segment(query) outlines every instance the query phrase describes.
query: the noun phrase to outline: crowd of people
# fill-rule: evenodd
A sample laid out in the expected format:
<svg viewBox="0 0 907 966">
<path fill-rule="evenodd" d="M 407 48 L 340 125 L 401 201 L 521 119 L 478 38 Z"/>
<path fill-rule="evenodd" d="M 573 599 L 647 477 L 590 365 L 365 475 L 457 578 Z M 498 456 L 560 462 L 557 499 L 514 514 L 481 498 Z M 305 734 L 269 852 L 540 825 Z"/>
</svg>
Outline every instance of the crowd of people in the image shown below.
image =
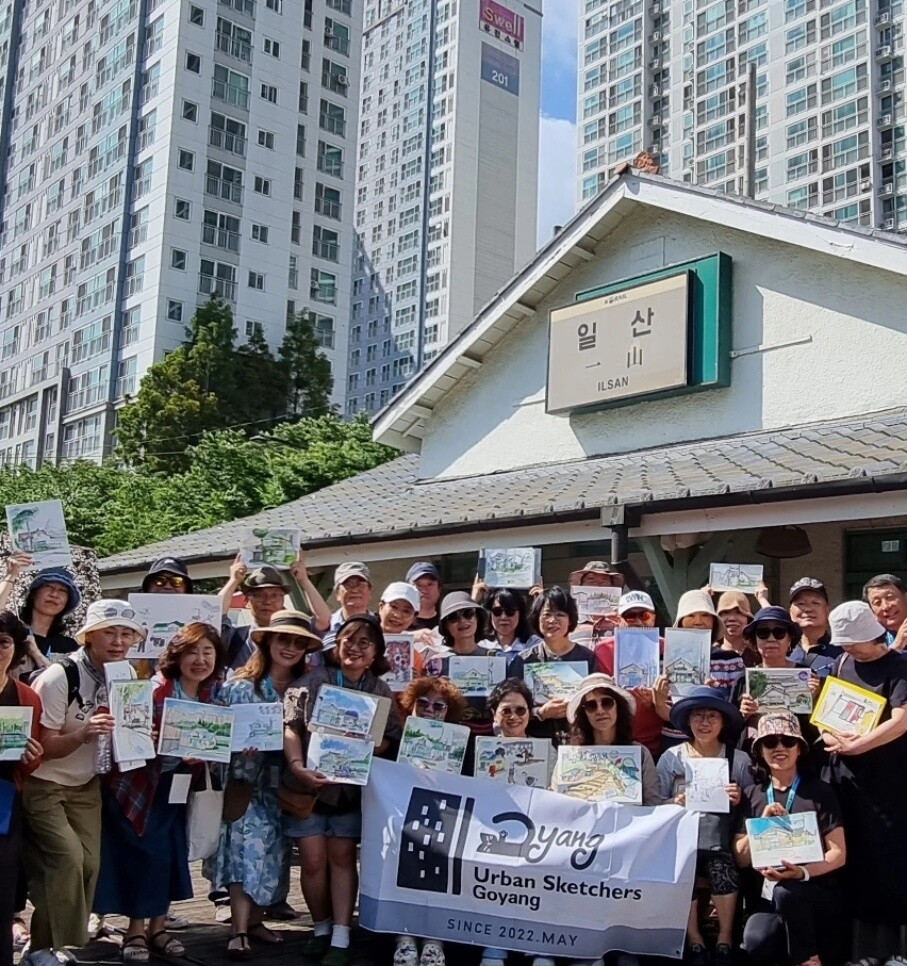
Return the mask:
<svg viewBox="0 0 907 966">
<path fill-rule="evenodd" d="M 286 908 L 292 849 L 298 849 L 301 889 L 315 926 L 303 952 L 328 966 L 347 966 L 358 887 L 357 847 L 363 826 L 360 789 L 332 783 L 307 765 L 307 723 L 321 687 L 331 685 L 388 697 L 393 703 L 375 755 L 394 759 L 407 715 L 465 724 L 472 736 L 539 737 L 557 744 L 641 746 L 643 806 L 685 805 L 686 763 L 697 758 L 727 758 L 729 812 L 700 815 L 695 890 L 690 903 L 685 959 L 691 966 L 757 964 L 905 963 L 907 838 L 898 823 L 907 785 L 907 586 L 897 575 L 883 574 L 867 582 L 862 599 L 832 607 L 826 585 L 812 576 L 797 580 L 781 605 L 762 587 L 755 608 L 744 593 L 691 589 L 680 598 L 673 626 L 708 630 L 712 641 L 708 679 L 680 697 L 663 675 L 650 687 L 627 689 L 615 681 L 615 631 L 659 625 L 656 604 L 645 590 L 626 588 L 624 575 L 598 560 L 571 574 L 567 586 L 535 587 L 528 593 L 475 583 L 471 592 L 445 592 L 437 565 L 420 561 L 381 592 L 374 612 L 370 569 L 362 562 L 341 563 L 333 576 L 337 610 L 331 610 L 309 577 L 302 554 L 289 572 L 266 566 L 250 571 L 238 558 L 221 593 L 223 624 L 188 624 L 170 641 L 156 666 L 138 670 L 153 676 L 155 729 L 167 698 L 227 705 L 282 702 L 285 712 L 284 750 L 237 752 L 215 781 L 225 788 L 218 842 L 202 866 L 213 896 L 229 904 L 229 959 L 249 959 L 258 945 L 280 945 L 285 937 L 264 923 L 269 910 Z M 32 707 L 32 732 L 19 762 L 0 761 L 0 966 L 11 966 L 14 947 L 41 950 L 85 945 L 90 915 L 126 917 L 121 960 L 142 965 L 156 952 L 175 959 L 185 955 L 170 904 L 192 897 L 185 799 L 172 793 L 178 783 L 206 789 L 216 769 L 195 760 L 158 756 L 139 768 L 121 770 L 112 759 L 105 664 L 122 660 L 145 632 L 128 602 L 109 598 L 92 602 L 80 627 L 69 636 L 65 619 L 80 603 L 80 591 L 67 569 L 43 570 L 33 577 L 18 615 L 4 608 L 29 559 L 12 554 L 0 592 L 0 707 Z M 763 708 L 746 689 L 746 668 L 806 668 L 814 697 L 830 675 L 874 693 L 886 702 L 878 727 L 860 736 L 819 731 L 805 715 Z M 745 823 L 748 818 L 815 812 L 825 855 L 820 862 L 753 869 Z M 450 656 L 505 655 L 508 675 L 488 697 L 464 696 L 447 677 Z M 527 666 L 555 661 L 581 662 L 587 673 L 572 697 L 536 702 L 523 680 Z M 405 691 L 395 695 L 388 686 L 385 635 L 413 634 L 415 675 Z M 140 588 L 147 593 L 192 594 L 194 585 L 182 561 L 168 558 L 154 562 Z M 445 966 L 444 944 L 405 933 L 396 938 L 393 966 Z M 571 586 L 619 587 L 617 613 L 581 623 Z M 235 627 L 227 615 L 236 590 L 245 594 L 253 623 Z M 285 607 L 290 575 L 309 603 L 306 612 Z M 483 949 L 482 966 L 504 963 L 508 950 Z M 31 901 L 30 937 L 20 913 Z M 537 955 L 533 966 L 553 966 L 554 960 Z M 620 966 L 638 961 L 619 953 Z"/>
</svg>

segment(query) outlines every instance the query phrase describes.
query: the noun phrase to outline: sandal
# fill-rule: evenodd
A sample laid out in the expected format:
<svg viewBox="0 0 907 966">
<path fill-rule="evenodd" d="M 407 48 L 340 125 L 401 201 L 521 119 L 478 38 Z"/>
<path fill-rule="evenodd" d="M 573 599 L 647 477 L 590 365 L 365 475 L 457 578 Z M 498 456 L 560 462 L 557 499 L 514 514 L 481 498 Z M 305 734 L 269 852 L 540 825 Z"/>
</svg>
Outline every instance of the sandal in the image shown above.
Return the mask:
<svg viewBox="0 0 907 966">
<path fill-rule="evenodd" d="M 243 932 L 232 935 L 228 943 L 227 952 L 228 958 L 232 960 L 245 960 L 251 958 L 252 951 L 248 941 L 247 933 Z"/>
<path fill-rule="evenodd" d="M 12 927 L 12 938 L 14 951 L 21 952 L 30 939 L 30 935 L 27 927 L 24 921 L 21 917 L 17 916 L 13 918 Z"/>
<path fill-rule="evenodd" d="M 149 950 L 162 955 L 178 958 L 185 956 L 186 952 L 185 948 L 181 942 L 174 937 L 169 936 L 166 929 L 162 929 L 148 937 Z"/>
<path fill-rule="evenodd" d="M 393 960 L 393 966 L 418 966 L 419 956 L 418 949 L 414 938 L 409 936 L 400 936 L 397 940 Z"/>
<path fill-rule="evenodd" d="M 279 945 L 284 943 L 284 939 L 280 934 L 275 932 L 260 922 L 248 927 L 248 935 L 251 939 L 256 940 L 269 945 Z"/>
<path fill-rule="evenodd" d="M 144 964 L 149 962 L 150 954 L 145 935 L 134 935 L 125 939 L 120 951 L 120 957 L 123 963 L 132 964 Z"/>
</svg>

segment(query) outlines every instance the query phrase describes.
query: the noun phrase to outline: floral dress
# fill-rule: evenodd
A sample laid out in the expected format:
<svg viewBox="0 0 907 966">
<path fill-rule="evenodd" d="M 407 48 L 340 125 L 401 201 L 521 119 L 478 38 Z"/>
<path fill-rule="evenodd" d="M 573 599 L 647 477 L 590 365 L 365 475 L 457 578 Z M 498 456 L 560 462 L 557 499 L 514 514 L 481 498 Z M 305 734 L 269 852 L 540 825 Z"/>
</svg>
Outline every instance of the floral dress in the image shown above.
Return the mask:
<svg viewBox="0 0 907 966">
<path fill-rule="evenodd" d="M 231 883 L 241 883 L 244 891 L 258 906 L 266 907 L 283 898 L 286 886 L 286 870 L 288 859 L 288 842 L 282 834 L 281 813 L 278 806 L 277 789 L 283 756 L 281 752 L 259 753 L 248 755 L 234 755 L 231 760 L 230 779 L 251 782 L 254 789 L 245 815 L 234 822 L 222 822 L 218 851 L 203 863 L 203 873 L 215 889 L 227 889 Z M 257 692 L 252 681 L 240 679 L 228 682 L 219 695 L 218 702 L 225 705 L 282 702 L 270 678 L 261 681 L 261 693 Z"/>
</svg>

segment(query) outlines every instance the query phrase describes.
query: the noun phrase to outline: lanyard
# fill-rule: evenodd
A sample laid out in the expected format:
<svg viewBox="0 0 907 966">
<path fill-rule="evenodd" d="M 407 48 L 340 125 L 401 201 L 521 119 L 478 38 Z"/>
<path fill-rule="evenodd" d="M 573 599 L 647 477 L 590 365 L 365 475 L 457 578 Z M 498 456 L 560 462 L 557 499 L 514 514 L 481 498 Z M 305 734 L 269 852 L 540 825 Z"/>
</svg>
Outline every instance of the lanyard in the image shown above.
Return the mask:
<svg viewBox="0 0 907 966">
<path fill-rule="evenodd" d="M 335 673 L 336 684 L 338 687 L 352 689 L 353 687 L 357 690 L 362 691 L 364 683 L 365 677 L 364 675 L 354 686 L 351 682 L 347 683 L 341 670 L 337 669 Z"/>
<path fill-rule="evenodd" d="M 798 774 L 791 786 L 788 794 L 785 806 L 785 810 L 790 814 L 793 803 L 802 777 Z M 768 804 L 775 804 L 774 788 L 771 782 L 769 782 L 767 793 L 767 798 Z"/>
</svg>

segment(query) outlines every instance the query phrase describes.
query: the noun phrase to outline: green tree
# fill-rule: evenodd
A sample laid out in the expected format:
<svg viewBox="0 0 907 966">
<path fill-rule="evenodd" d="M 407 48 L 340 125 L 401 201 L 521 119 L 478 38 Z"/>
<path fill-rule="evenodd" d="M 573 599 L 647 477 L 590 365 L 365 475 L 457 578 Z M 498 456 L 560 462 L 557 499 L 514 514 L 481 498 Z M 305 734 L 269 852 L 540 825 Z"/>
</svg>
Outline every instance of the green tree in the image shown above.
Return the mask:
<svg viewBox="0 0 907 966">
<path fill-rule="evenodd" d="M 330 412 L 330 396 L 333 389 L 333 379 L 329 362 L 323 353 L 315 330 L 313 313 L 306 309 L 288 318 L 285 336 L 279 350 L 280 365 L 283 373 L 288 415 L 293 418 Z"/>
</svg>

